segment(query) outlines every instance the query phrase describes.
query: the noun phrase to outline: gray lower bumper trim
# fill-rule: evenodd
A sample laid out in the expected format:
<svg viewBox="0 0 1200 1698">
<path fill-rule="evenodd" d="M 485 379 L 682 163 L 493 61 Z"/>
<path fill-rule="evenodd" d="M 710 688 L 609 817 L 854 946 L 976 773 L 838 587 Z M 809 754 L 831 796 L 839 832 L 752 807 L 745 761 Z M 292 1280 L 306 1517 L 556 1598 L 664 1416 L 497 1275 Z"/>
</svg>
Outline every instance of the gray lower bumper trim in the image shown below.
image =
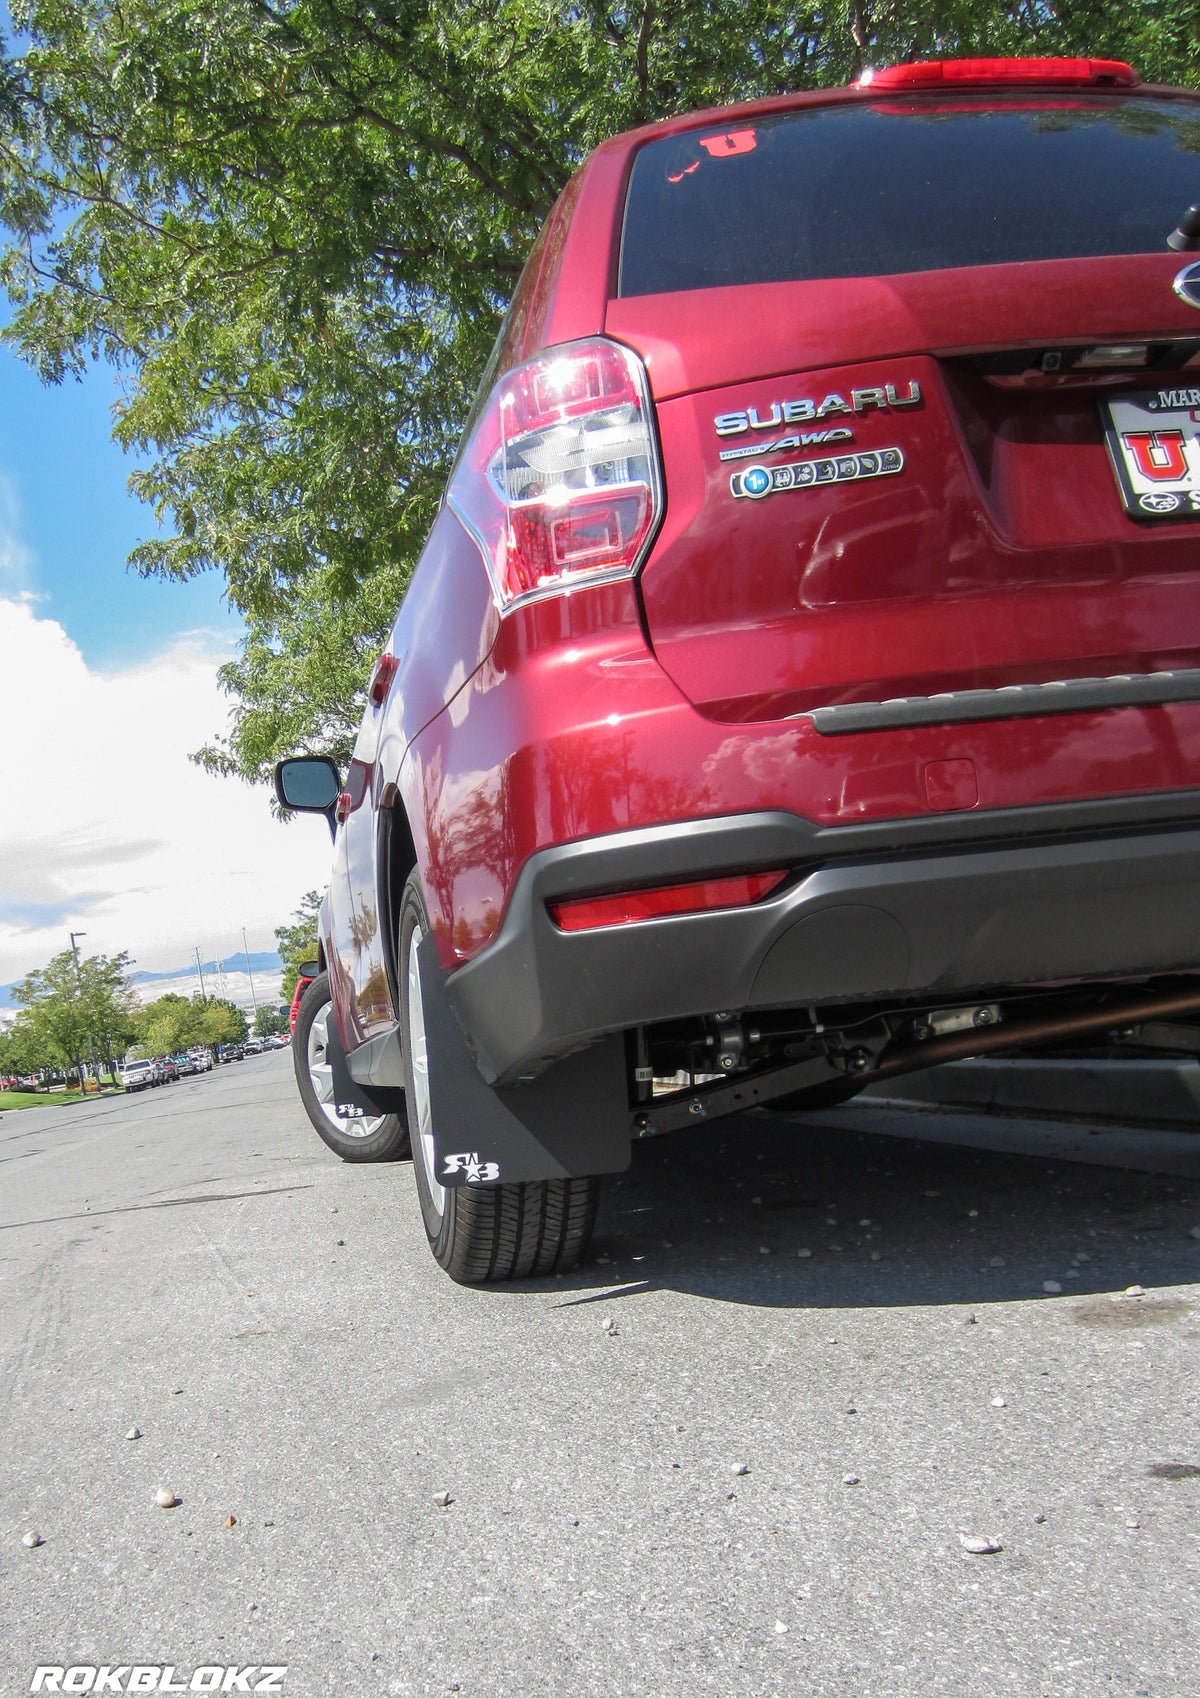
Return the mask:
<svg viewBox="0 0 1200 1698">
<path fill-rule="evenodd" d="M 906 843 L 905 821 L 886 829 L 822 831 L 793 815 L 757 814 L 623 834 L 548 850 L 523 868 L 496 942 L 447 981 L 447 992 L 486 1079 L 505 1083 L 536 1073 L 585 1041 L 632 1026 L 705 1013 L 897 997 L 938 999 L 1013 986 L 1183 971 L 1200 967 L 1200 825 L 1003 839 L 1004 816 L 992 822 L 1001 841 L 925 846 L 918 834 L 930 821 L 913 822 L 914 843 Z M 751 906 L 567 934 L 552 924 L 546 903 L 560 896 L 696 879 L 722 871 L 787 867 L 794 873 L 777 895 Z M 1046 810 L 1042 822 L 1065 824 L 1071 810 Z M 1128 798 L 1134 819 L 1147 803 Z M 833 842 L 857 853 L 832 854 Z"/>
</svg>

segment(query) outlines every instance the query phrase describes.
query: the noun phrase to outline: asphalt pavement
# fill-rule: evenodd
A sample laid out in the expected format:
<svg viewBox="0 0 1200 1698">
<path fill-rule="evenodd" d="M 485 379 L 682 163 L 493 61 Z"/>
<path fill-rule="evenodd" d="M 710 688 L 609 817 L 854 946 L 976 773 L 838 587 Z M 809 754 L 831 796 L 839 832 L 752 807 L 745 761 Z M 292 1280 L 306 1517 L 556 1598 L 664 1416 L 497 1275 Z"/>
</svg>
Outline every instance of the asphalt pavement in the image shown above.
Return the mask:
<svg viewBox="0 0 1200 1698">
<path fill-rule="evenodd" d="M 630 1173 L 608 1183 L 591 1260 L 573 1275 L 508 1287 L 460 1289 L 437 1268 L 425 1247 L 409 1165 L 343 1166 L 307 1127 L 283 1051 L 131 1098 L 0 1116 L 0 1695 L 27 1693 L 40 1667 L 167 1665 L 183 1689 L 198 1670 L 287 1668 L 279 1689 L 295 1698 L 463 1694 L 470 1698 L 909 1698 L 976 1693 L 1032 1698 L 1151 1698 L 1200 1693 L 1200 1136 L 862 1102 L 806 1119 L 758 1113 L 636 1150 Z"/>
</svg>

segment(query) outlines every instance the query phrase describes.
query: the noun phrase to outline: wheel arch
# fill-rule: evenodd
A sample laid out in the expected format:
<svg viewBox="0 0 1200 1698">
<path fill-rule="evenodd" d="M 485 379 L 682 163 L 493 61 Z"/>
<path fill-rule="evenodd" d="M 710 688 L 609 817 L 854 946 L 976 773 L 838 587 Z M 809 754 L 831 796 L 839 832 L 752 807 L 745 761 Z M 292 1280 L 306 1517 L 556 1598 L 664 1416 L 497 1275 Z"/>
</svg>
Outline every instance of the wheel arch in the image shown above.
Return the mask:
<svg viewBox="0 0 1200 1698">
<path fill-rule="evenodd" d="M 399 1013 L 400 1003 L 399 995 L 400 979 L 396 954 L 399 917 L 405 885 L 417 861 L 414 837 L 398 788 L 393 784 L 385 790 L 378 813 L 376 866 L 385 966 L 395 1008 Z"/>
</svg>

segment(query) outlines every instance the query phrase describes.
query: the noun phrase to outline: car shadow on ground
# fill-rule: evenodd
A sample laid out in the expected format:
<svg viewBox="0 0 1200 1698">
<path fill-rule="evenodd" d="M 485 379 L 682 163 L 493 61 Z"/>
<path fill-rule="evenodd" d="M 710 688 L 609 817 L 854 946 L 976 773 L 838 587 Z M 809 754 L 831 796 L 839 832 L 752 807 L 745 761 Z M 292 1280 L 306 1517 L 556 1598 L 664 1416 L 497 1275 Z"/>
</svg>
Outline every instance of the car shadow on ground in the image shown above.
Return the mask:
<svg viewBox="0 0 1200 1698">
<path fill-rule="evenodd" d="M 872 1132 L 869 1112 L 857 1108 L 806 1117 L 753 1113 L 692 1134 L 635 1146 L 630 1170 L 606 1181 L 591 1252 L 580 1268 L 564 1277 L 575 1289 L 568 1302 L 611 1301 L 622 1293 L 660 1287 L 748 1305 L 830 1309 L 1074 1299 L 1073 1312 L 1081 1324 L 1147 1326 L 1194 1307 L 1189 1299 L 1162 1289 L 1200 1280 L 1200 1178 L 936 1142 Z"/>
</svg>

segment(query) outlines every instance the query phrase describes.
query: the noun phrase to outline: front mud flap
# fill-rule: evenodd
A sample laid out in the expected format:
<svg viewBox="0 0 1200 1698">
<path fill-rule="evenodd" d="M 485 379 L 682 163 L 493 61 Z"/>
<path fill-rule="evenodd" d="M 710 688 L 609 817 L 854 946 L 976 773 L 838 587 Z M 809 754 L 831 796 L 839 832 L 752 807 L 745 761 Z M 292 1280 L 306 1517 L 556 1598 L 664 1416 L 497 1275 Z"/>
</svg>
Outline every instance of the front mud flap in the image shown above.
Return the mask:
<svg viewBox="0 0 1200 1698">
<path fill-rule="evenodd" d="M 418 947 L 427 1054 L 436 1177 L 445 1186 L 573 1178 L 625 1170 L 630 1162 L 630 1116 L 623 1035 L 614 1033 L 561 1060 L 528 1083 L 497 1089 L 484 1083 L 445 992 L 445 979 L 432 938 L 426 935 Z"/>
</svg>

